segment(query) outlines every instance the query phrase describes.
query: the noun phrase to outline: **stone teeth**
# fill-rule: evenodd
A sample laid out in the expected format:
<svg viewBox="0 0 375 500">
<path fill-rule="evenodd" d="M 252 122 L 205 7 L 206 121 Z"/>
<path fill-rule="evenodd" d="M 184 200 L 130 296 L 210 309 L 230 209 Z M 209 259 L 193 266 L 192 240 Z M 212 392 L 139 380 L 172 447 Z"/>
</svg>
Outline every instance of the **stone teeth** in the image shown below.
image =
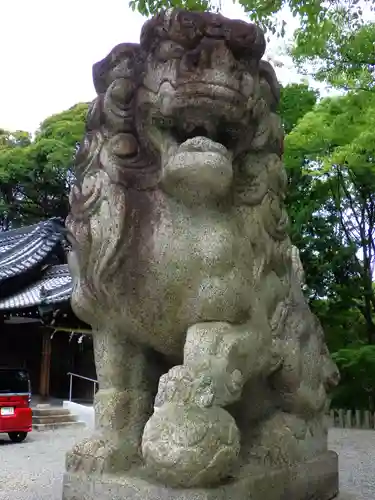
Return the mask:
<svg viewBox="0 0 375 500">
<path fill-rule="evenodd" d="M 182 143 L 179 148 L 180 152 L 212 152 L 221 154 L 227 156 L 231 155 L 225 146 L 206 137 L 200 136 L 196 136 L 198 137 L 191 138 Z"/>
</svg>

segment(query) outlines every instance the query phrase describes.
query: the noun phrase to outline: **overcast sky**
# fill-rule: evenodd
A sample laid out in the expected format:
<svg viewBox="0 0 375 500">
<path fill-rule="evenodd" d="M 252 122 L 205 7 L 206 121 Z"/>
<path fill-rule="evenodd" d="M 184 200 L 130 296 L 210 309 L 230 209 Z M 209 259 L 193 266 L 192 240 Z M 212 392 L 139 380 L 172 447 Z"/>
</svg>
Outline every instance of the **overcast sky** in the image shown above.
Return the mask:
<svg viewBox="0 0 375 500">
<path fill-rule="evenodd" d="M 33 132 L 44 118 L 64 110 L 78 102 L 91 100 L 95 96 L 91 70 L 93 63 L 103 58 L 119 42 L 138 42 L 141 27 L 145 19 L 128 8 L 128 0 L 1 0 L 0 12 L 2 23 L 0 34 L 1 59 L 2 66 L 0 86 L 0 127 L 11 130 L 21 129 Z M 222 13 L 228 17 L 247 19 L 239 5 L 233 5 L 232 0 L 223 0 Z M 300 77 L 294 69 L 288 65 L 281 68 L 276 68 L 279 78 L 284 84 L 294 81 L 300 81 Z M 285 14 L 290 34 L 297 25 L 293 17 Z M 277 55 L 279 42 L 274 41 L 268 49 L 268 53 Z"/>
</svg>

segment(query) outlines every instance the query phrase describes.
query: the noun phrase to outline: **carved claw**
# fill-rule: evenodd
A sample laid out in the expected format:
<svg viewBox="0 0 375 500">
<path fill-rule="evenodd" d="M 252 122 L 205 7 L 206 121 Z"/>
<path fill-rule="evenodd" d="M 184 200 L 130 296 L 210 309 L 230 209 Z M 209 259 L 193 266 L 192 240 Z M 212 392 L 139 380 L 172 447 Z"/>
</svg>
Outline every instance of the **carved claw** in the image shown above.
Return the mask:
<svg viewBox="0 0 375 500">
<path fill-rule="evenodd" d="M 133 462 L 129 458 L 126 440 L 114 439 L 105 439 L 99 435 L 93 437 L 84 439 L 83 441 L 75 445 L 71 452 L 66 455 L 66 470 L 73 472 L 83 471 L 87 474 L 93 474 L 112 473 L 127 470 Z"/>
</svg>

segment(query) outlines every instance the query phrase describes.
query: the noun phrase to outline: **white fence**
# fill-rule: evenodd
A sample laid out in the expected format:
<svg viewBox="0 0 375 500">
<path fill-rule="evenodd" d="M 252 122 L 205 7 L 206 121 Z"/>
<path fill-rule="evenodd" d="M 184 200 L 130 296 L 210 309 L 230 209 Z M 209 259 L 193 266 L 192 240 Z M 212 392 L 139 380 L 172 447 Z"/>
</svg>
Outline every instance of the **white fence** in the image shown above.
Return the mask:
<svg viewBox="0 0 375 500">
<path fill-rule="evenodd" d="M 328 422 L 328 427 L 332 427 L 353 429 L 375 429 L 375 414 L 367 410 L 358 410 L 335 409 L 331 409 L 327 416 Z"/>
</svg>

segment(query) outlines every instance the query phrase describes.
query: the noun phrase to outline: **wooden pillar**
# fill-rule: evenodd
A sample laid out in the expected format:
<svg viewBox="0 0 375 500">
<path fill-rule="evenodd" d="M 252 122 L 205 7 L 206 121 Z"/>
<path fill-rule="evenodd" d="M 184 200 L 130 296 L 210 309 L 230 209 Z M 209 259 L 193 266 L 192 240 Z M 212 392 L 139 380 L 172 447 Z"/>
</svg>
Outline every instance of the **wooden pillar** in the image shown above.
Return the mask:
<svg viewBox="0 0 375 500">
<path fill-rule="evenodd" d="M 47 399 L 50 394 L 50 373 L 51 351 L 51 332 L 47 330 L 43 331 L 42 345 L 41 362 L 40 379 L 39 392 L 41 397 Z"/>
</svg>

